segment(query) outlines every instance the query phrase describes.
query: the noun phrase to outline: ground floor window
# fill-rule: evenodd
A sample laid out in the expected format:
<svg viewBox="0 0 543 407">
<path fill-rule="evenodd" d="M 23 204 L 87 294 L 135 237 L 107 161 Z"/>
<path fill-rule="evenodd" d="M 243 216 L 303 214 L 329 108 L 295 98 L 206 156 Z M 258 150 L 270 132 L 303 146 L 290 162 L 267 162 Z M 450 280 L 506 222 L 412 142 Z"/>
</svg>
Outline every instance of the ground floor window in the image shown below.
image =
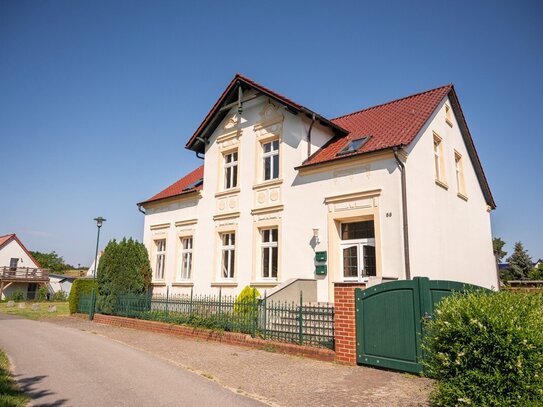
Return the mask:
<svg viewBox="0 0 543 407">
<path fill-rule="evenodd" d="M 362 221 L 358 222 L 341 223 L 341 241 L 340 245 L 343 275 L 344 280 L 349 281 L 358 281 L 365 277 L 376 276 L 375 234 L 373 221 Z"/>
<path fill-rule="evenodd" d="M 233 232 L 221 233 L 221 272 L 222 278 L 227 279 L 234 279 L 235 251 L 235 233 Z"/>
<path fill-rule="evenodd" d="M 182 280 L 188 280 L 191 278 L 192 262 L 192 257 L 193 241 L 192 237 L 182 237 L 181 240 L 181 255 L 180 278 Z"/>
<path fill-rule="evenodd" d="M 261 264 L 262 278 L 267 279 L 277 279 L 278 265 L 278 228 L 271 228 L 269 229 L 261 229 Z"/>
<path fill-rule="evenodd" d="M 156 252 L 155 275 L 155 279 L 160 280 L 164 279 L 165 262 L 166 250 L 166 239 L 155 240 Z"/>
</svg>

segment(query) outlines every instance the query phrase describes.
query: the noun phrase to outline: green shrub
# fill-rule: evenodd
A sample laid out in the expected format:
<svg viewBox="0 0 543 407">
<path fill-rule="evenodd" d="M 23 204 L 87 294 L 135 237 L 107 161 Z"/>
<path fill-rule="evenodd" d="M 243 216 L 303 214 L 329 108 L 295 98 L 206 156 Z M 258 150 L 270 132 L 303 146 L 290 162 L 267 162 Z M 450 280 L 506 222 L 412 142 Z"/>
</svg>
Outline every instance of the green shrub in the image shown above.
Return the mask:
<svg viewBox="0 0 543 407">
<path fill-rule="evenodd" d="M 443 300 L 439 305 L 434 320 L 425 324 L 426 334 L 423 346 L 427 371 L 429 375 L 439 380 L 431 399 L 438 406 L 476 405 L 481 406 L 523 405 L 543 405 L 543 294 L 517 294 L 506 291 L 496 293 L 475 292 L 467 294 L 455 294 Z"/>
<path fill-rule="evenodd" d="M 38 290 L 36 300 L 40 302 L 46 301 L 49 291 L 47 286 L 42 285 Z"/>
<path fill-rule="evenodd" d="M 124 239 L 119 242 L 115 240 L 111 240 L 106 247 L 100 259 L 97 274 L 99 296 L 97 306 L 103 313 L 110 314 L 114 312 L 118 296 L 125 294 L 141 294 L 145 293 L 151 281 L 151 268 L 148 253 L 144 245 L 132 239 Z"/>
<path fill-rule="evenodd" d="M 234 304 L 234 314 L 243 315 L 254 314 L 257 307 L 258 299 L 260 295 L 257 289 L 252 287 L 246 286 L 240 293 L 237 297 Z"/>
<path fill-rule="evenodd" d="M 53 294 L 52 299 L 54 301 L 60 302 L 68 300 L 67 299 L 67 294 L 65 291 L 59 290 Z"/>
<path fill-rule="evenodd" d="M 16 302 L 24 301 L 25 297 L 24 293 L 23 292 L 20 288 L 16 290 L 10 296 L 6 296 L 8 300 L 12 300 Z"/>
<path fill-rule="evenodd" d="M 69 303 L 69 309 L 71 314 L 78 312 L 78 308 L 79 300 L 81 294 L 85 294 L 90 295 L 93 286 L 97 287 L 92 279 L 76 279 L 72 285 L 68 299 Z"/>
</svg>

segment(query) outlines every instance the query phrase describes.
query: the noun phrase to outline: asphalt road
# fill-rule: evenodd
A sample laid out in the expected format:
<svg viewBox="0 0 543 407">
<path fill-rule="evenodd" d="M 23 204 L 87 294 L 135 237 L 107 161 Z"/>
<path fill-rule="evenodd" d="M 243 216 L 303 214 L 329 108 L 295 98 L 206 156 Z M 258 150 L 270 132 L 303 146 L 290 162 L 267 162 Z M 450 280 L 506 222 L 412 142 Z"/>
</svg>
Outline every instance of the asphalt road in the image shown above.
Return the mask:
<svg viewBox="0 0 543 407">
<path fill-rule="evenodd" d="M 39 406 L 202 406 L 258 406 L 263 404 L 223 388 L 214 382 L 156 357 L 101 336 L 44 322 L 33 321 L 0 314 L 0 346 L 10 357 L 15 378 L 32 399 L 32 404 Z"/>
</svg>

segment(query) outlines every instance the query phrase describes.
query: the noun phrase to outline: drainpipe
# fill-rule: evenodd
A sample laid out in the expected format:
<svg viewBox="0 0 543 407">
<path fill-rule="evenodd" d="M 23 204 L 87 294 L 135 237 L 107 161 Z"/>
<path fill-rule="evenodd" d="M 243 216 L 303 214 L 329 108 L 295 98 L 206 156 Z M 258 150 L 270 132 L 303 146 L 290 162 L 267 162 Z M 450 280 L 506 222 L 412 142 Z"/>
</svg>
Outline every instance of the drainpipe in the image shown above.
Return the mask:
<svg viewBox="0 0 543 407">
<path fill-rule="evenodd" d="M 198 152 L 197 150 L 195 153 L 197 158 L 202 159 L 204 159 L 205 158 L 203 154 Z"/>
<path fill-rule="evenodd" d="M 312 115 L 312 121 L 309 128 L 307 138 L 308 145 L 307 146 L 307 158 L 309 158 L 311 154 L 311 134 L 313 126 L 316 120 L 316 117 L 314 112 Z"/>
<path fill-rule="evenodd" d="M 402 208 L 403 224 L 404 251 L 405 271 L 407 280 L 411 279 L 410 267 L 409 246 L 408 221 L 407 203 L 406 182 L 406 170 L 404 164 L 401 160 L 398 155 L 398 149 L 397 147 L 393 149 L 395 159 L 400 169 L 401 175 Z"/>
<path fill-rule="evenodd" d="M 144 209 L 141 208 L 143 208 L 141 204 L 136 205 L 138 206 L 138 211 L 139 211 L 145 215 L 146 213 Z"/>
</svg>

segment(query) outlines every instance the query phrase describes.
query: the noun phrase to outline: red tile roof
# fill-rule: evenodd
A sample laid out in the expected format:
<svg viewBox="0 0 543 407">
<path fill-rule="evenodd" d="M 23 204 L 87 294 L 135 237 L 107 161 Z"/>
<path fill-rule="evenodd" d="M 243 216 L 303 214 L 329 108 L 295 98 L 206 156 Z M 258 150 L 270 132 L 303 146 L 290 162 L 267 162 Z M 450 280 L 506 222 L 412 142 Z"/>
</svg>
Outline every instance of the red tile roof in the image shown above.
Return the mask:
<svg viewBox="0 0 543 407">
<path fill-rule="evenodd" d="M 301 167 L 308 166 L 325 162 L 393 147 L 408 145 L 416 136 L 443 99 L 452 90 L 452 85 L 447 85 L 438 88 L 369 108 L 333 119 L 332 122 L 349 131 L 348 135 L 331 139 L 328 143 L 316 152 L 303 163 Z M 370 136 L 369 140 L 357 151 L 349 154 L 336 155 L 351 141 L 366 136 Z"/>
<path fill-rule="evenodd" d="M 35 264 L 36 267 L 41 268 L 40 264 L 32 255 L 18 238 L 15 234 L 7 234 L 9 235 L 0 236 L 0 249 L 12 240 L 15 240 L 30 258 Z"/>
<path fill-rule="evenodd" d="M 182 195 L 201 190 L 203 189 L 203 176 L 204 170 L 204 166 L 202 165 L 168 187 L 162 191 L 145 201 L 139 203 L 139 205 L 156 201 L 163 199 Z M 195 186 L 193 184 L 197 183 L 198 181 L 202 181 Z"/>
</svg>

